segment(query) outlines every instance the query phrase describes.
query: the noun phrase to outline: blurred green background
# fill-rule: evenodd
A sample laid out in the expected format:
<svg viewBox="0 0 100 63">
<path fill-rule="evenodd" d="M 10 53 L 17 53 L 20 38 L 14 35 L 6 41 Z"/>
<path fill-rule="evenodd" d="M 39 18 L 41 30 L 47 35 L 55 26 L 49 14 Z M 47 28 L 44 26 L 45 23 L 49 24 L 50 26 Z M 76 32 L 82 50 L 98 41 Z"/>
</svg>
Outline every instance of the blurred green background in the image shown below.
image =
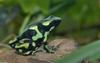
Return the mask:
<svg viewBox="0 0 100 63">
<path fill-rule="evenodd" d="M 56 35 L 53 37 L 62 37 L 67 38 L 69 37 L 74 39 L 80 44 L 86 44 L 90 42 L 95 40 L 100 39 L 100 0 L 0 0 L 0 43 L 2 43 L 7 44 L 10 39 L 12 39 L 17 36 L 24 31 L 24 29 L 27 25 L 28 24 L 33 22 L 36 21 L 40 20 L 48 16 L 53 15 L 58 16 L 62 18 L 62 22 L 60 26 L 54 31 L 53 32 L 50 36 L 51 38 L 53 34 L 54 35 Z"/>
</svg>

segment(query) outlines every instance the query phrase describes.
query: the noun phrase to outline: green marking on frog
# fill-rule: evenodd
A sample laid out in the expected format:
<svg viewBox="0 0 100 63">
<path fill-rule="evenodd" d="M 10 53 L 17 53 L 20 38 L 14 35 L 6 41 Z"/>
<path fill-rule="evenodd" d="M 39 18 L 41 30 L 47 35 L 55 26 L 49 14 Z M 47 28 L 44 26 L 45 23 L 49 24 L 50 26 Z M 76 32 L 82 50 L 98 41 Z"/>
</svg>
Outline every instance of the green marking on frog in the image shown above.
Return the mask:
<svg viewBox="0 0 100 63">
<path fill-rule="evenodd" d="M 59 23 L 60 25 L 61 19 L 61 18 L 53 16 L 49 16 L 49 17 L 42 20 L 38 22 L 37 23 L 32 25 L 25 29 L 25 31 L 20 35 L 13 40 L 10 41 L 9 44 L 12 48 L 14 48 L 17 52 L 22 54 L 25 55 L 29 55 L 33 54 L 37 51 L 40 46 L 44 45 L 44 50 L 49 51 L 48 49 L 49 49 L 47 46 L 47 41 L 49 33 L 51 33 L 51 31 L 55 29 L 57 26 L 58 28 Z"/>
</svg>

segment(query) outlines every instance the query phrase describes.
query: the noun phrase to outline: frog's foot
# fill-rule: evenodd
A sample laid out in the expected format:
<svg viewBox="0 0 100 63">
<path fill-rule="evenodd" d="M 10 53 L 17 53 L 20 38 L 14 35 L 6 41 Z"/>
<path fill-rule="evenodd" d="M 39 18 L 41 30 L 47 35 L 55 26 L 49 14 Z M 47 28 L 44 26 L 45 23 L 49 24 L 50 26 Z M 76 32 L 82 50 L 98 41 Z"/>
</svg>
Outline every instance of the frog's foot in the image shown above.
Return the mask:
<svg viewBox="0 0 100 63">
<path fill-rule="evenodd" d="M 45 44 L 44 49 L 47 53 L 55 53 L 55 52 L 57 49 L 57 47 L 53 46 L 46 45 Z"/>
<path fill-rule="evenodd" d="M 32 54 L 32 56 L 36 56 L 36 52 L 38 51 L 33 51 Z"/>
<path fill-rule="evenodd" d="M 33 54 L 31 55 L 36 56 L 36 53 L 41 52 L 43 52 L 43 50 L 39 49 L 36 50 L 31 53 Z"/>
</svg>

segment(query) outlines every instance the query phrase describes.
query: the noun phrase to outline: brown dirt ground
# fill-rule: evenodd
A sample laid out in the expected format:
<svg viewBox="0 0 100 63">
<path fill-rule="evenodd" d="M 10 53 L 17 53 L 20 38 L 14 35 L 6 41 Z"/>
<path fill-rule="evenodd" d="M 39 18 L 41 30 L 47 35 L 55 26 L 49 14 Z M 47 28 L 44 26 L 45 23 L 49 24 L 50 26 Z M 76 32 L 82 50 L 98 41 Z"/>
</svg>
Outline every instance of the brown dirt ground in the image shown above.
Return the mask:
<svg viewBox="0 0 100 63">
<path fill-rule="evenodd" d="M 50 54 L 52 53 L 48 53 L 41 51 L 43 52 L 37 52 L 35 56 L 25 56 L 19 55 L 13 52 L 15 51 L 11 50 L 9 50 L 11 51 L 2 49 L 0 51 L 0 62 L 3 63 L 50 63 L 56 60 L 57 59 L 58 59 L 62 56 L 66 54 L 69 54 L 73 51 L 77 49 L 77 45 L 73 39 L 68 39 L 62 38 L 64 39 L 56 39 L 50 42 L 49 45 L 53 46 L 58 47 L 57 50 L 58 51 L 55 51 L 55 53 Z"/>
</svg>

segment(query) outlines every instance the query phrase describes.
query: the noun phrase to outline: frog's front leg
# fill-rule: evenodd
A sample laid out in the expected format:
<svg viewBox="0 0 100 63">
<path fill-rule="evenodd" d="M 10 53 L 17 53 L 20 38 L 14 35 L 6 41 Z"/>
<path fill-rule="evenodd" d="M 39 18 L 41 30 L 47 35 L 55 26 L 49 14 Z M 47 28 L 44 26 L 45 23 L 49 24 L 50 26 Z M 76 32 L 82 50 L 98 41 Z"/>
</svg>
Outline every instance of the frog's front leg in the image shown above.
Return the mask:
<svg viewBox="0 0 100 63">
<path fill-rule="evenodd" d="M 54 53 L 57 49 L 57 48 L 53 46 L 49 46 L 48 43 L 49 42 L 44 42 L 44 43 L 43 47 L 46 52 L 49 53 Z"/>
</svg>

